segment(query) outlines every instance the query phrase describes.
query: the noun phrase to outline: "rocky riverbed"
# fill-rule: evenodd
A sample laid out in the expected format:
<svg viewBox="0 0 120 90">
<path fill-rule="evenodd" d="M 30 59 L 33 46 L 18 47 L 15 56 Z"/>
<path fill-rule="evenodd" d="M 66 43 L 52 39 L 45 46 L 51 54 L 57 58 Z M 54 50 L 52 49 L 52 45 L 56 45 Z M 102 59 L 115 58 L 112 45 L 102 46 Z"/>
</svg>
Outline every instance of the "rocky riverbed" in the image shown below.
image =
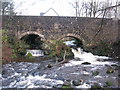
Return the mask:
<svg viewBox="0 0 120 90">
<path fill-rule="evenodd" d="M 74 88 L 116 88 L 120 87 L 119 85 L 120 85 L 118 81 L 120 80 L 119 69 L 119 64 L 117 61 L 113 61 L 109 60 L 105 61 L 89 62 L 91 63 L 81 61 L 78 59 L 73 59 L 66 63 L 59 65 L 54 66 L 50 68 L 48 68 L 49 63 L 50 64 L 52 64 L 56 63 L 52 60 L 48 60 L 39 62 L 29 63 L 31 62 L 14 62 L 7 64 L 3 65 L 2 70 L 2 75 L 0 75 L 0 77 L 2 81 L 2 88 L 71 88 L 69 87 Z"/>
</svg>

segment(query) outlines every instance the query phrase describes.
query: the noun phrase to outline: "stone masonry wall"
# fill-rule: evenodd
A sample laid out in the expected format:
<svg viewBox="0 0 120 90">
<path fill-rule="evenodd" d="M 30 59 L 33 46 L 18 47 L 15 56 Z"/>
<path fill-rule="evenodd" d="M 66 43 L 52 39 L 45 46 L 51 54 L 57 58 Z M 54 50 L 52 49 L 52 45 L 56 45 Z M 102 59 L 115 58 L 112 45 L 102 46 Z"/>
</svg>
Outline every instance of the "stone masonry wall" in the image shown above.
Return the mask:
<svg viewBox="0 0 120 90">
<path fill-rule="evenodd" d="M 103 39 L 106 40 L 113 42 L 117 42 L 115 41 L 120 40 L 119 36 L 120 34 L 119 29 L 120 31 L 120 21 L 111 19 L 105 19 L 104 18 L 102 28 L 101 25 L 102 19 L 100 18 L 95 18 L 77 17 L 79 18 L 71 17 L 59 17 L 45 16 L 47 17 L 39 16 L 16 16 L 12 17 L 4 16 L 3 19 L 3 27 L 4 29 L 8 29 L 9 31 L 13 32 L 19 36 L 26 32 L 33 31 L 38 33 L 44 36 L 46 40 L 47 39 L 58 39 L 65 36 L 72 36 L 76 37 L 80 39 L 85 43 L 98 42 L 96 41 L 103 40 Z"/>
</svg>

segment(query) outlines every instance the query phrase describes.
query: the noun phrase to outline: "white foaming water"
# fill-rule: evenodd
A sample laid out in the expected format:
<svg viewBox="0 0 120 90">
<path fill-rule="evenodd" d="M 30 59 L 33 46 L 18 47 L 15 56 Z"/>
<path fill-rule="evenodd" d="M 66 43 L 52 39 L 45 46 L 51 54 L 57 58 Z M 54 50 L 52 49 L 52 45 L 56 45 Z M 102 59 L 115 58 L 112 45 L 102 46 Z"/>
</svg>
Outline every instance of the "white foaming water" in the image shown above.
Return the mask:
<svg viewBox="0 0 120 90">
<path fill-rule="evenodd" d="M 85 62 L 87 61 L 81 61 L 71 60 L 67 63 L 66 63 L 60 67 L 59 66 L 58 70 L 62 68 L 75 66 L 80 65 Z M 116 62 L 104 61 L 105 62 L 95 61 L 91 61 L 90 63 L 92 64 L 88 65 L 87 64 L 87 68 L 89 66 L 94 66 L 99 65 L 103 67 L 103 66 L 108 65 L 115 64 L 119 64 Z M 97 66 L 95 69 L 98 68 Z M 89 61 L 88 60 L 88 62 L 89 62 Z"/>
<path fill-rule="evenodd" d="M 48 78 L 45 78 L 46 75 L 40 76 L 36 76 L 38 75 L 34 76 L 30 75 L 26 77 L 26 80 L 18 82 L 15 84 L 15 87 L 19 87 L 25 84 L 25 86 L 23 87 L 29 86 L 26 88 L 33 88 L 37 87 L 46 88 L 51 88 L 55 85 L 59 84 L 63 84 L 63 81 L 61 80 L 56 80 Z M 39 85 L 38 86 L 32 83 L 36 83 L 34 82 L 38 82 Z M 47 87 L 47 85 L 48 85 L 48 86 Z"/>
<path fill-rule="evenodd" d="M 31 52 L 32 56 L 44 56 L 44 54 L 43 50 L 27 50 L 26 56 L 29 52 L 30 54 Z"/>
<path fill-rule="evenodd" d="M 77 60 L 77 61 L 73 59 L 74 60 L 71 60 L 67 63 L 66 63 L 62 66 L 58 68 L 58 70 L 65 67 L 70 67 L 80 65 L 85 62 L 90 62 L 91 63 L 90 66 L 97 65 L 103 66 L 108 65 L 114 64 L 118 64 L 118 62 L 115 62 L 111 61 L 113 62 L 109 61 L 102 61 L 105 59 L 112 59 L 110 57 L 102 56 L 93 55 L 92 53 L 88 53 L 83 51 L 83 49 L 79 48 L 76 49 L 78 50 L 71 48 L 74 55 L 74 58 L 78 58 L 81 60 Z M 87 66 L 89 66 L 88 64 Z"/>
<path fill-rule="evenodd" d="M 84 83 L 83 84 L 83 85 L 76 86 L 75 88 L 83 88 L 83 90 L 89 90 L 86 88 L 91 88 L 91 85 Z"/>
<path fill-rule="evenodd" d="M 79 48 L 76 49 L 78 50 L 76 50 L 72 48 L 71 48 L 74 55 L 74 58 L 81 58 L 79 59 L 85 62 L 93 62 L 98 60 L 99 58 L 99 60 L 104 59 L 111 59 L 108 57 L 104 56 L 100 56 L 94 55 L 91 53 L 84 52 L 83 49 Z"/>
<path fill-rule="evenodd" d="M 70 41 L 65 41 L 64 43 L 68 46 L 76 46 L 74 43 L 76 42 L 73 40 Z"/>
<path fill-rule="evenodd" d="M 27 77 L 21 76 L 20 75 L 20 79 L 21 80 L 17 81 L 16 80 L 10 83 L 9 86 L 4 86 L 6 87 L 3 86 L 2 88 L 51 88 L 56 85 L 59 84 L 63 85 L 61 84 L 65 83 L 61 80 L 57 80 L 49 78 L 46 78 L 46 74 L 42 75 L 44 76 L 35 75 L 37 76 L 28 75 Z"/>
</svg>

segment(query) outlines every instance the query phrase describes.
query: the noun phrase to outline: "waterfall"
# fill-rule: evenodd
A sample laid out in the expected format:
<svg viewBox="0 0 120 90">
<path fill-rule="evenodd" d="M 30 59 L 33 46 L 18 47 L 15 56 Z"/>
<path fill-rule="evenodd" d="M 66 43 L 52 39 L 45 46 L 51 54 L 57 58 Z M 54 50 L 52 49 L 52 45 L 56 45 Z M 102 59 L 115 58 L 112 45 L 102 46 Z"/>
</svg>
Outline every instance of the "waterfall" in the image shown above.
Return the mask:
<svg viewBox="0 0 120 90">
<path fill-rule="evenodd" d="M 32 56 L 44 56 L 44 54 L 43 50 L 27 50 L 26 56 L 29 52 L 30 54 L 31 52 Z"/>
<path fill-rule="evenodd" d="M 76 46 L 75 41 L 73 40 L 69 41 L 65 41 L 64 43 L 68 46 Z"/>
<path fill-rule="evenodd" d="M 102 56 L 93 55 L 93 54 L 89 52 L 85 52 L 82 48 L 79 47 L 76 49 L 71 48 L 74 55 L 74 58 L 78 58 L 82 61 L 89 62 L 100 60 L 107 59 L 112 59 L 110 57 Z M 65 41 L 64 43 L 69 46 L 76 46 L 75 41 L 73 40 L 69 41 Z"/>
<path fill-rule="evenodd" d="M 111 59 L 108 57 L 104 56 L 100 56 L 94 55 L 91 53 L 90 52 L 88 53 L 84 51 L 83 52 L 83 48 L 82 50 L 80 47 L 76 49 L 71 48 L 74 55 L 74 58 L 78 58 L 83 61 L 88 62 L 97 61 L 98 59 L 100 60 L 107 59 Z"/>
</svg>

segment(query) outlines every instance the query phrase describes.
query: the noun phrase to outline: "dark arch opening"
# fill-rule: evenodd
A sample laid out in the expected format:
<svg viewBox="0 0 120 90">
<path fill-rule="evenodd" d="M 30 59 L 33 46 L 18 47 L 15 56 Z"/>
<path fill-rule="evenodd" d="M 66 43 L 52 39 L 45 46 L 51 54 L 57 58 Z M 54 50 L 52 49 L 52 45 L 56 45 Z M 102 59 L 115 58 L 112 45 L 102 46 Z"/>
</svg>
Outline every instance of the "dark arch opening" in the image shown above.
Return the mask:
<svg viewBox="0 0 120 90">
<path fill-rule="evenodd" d="M 63 38 L 61 39 L 65 41 L 70 41 L 74 40 L 76 42 L 73 44 L 76 44 L 76 47 L 80 47 L 83 48 L 83 44 L 82 40 L 78 39 L 77 37 L 71 36 L 66 36 Z M 73 47 L 75 46 L 70 46 Z"/>
<path fill-rule="evenodd" d="M 20 40 L 22 40 L 31 47 L 28 48 L 30 49 L 42 49 L 42 45 L 43 43 L 42 38 L 38 35 L 34 34 L 31 34 L 23 36 Z"/>
</svg>

